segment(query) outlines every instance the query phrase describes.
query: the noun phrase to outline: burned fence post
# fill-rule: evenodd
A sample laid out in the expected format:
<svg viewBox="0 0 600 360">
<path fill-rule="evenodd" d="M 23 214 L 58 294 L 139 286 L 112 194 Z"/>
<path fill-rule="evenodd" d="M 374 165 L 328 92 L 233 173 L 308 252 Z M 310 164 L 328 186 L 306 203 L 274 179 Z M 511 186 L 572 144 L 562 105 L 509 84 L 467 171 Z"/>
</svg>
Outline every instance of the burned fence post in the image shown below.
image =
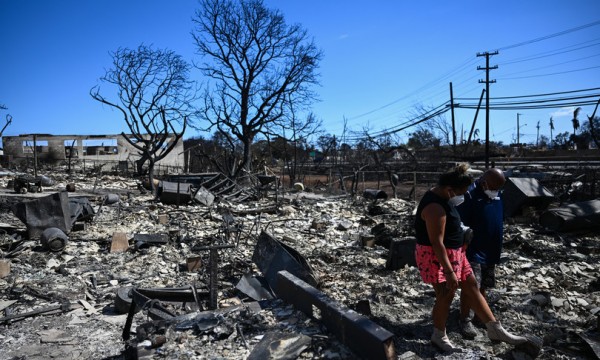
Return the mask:
<svg viewBox="0 0 600 360">
<path fill-rule="evenodd" d="M 209 309 L 213 310 L 217 309 L 218 305 L 218 266 L 220 258 L 217 250 L 222 249 L 229 248 L 233 248 L 235 245 L 215 245 L 213 246 L 208 246 L 194 247 L 193 249 L 197 251 L 209 250 Z"/>
<path fill-rule="evenodd" d="M 279 271 L 277 285 L 274 290 L 278 297 L 289 303 L 312 318 L 318 320 L 344 344 L 361 357 L 367 359 L 380 359 L 389 360 L 396 359 L 396 353 L 393 339 L 394 334 L 362 315 L 337 303 L 325 294 L 288 272 Z"/>
</svg>

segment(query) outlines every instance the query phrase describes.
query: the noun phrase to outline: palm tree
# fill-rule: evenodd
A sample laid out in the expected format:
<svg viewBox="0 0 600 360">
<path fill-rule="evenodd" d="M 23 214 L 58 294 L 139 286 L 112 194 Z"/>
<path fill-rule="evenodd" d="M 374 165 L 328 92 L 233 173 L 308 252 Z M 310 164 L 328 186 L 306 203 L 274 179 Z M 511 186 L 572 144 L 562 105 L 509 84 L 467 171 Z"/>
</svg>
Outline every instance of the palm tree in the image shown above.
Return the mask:
<svg viewBox="0 0 600 360">
<path fill-rule="evenodd" d="M 551 117 L 550 120 L 549 124 L 550 126 L 550 144 L 552 144 L 553 140 L 553 132 L 554 128 L 553 117 Z"/>
<path fill-rule="evenodd" d="M 581 107 L 579 107 L 574 110 L 573 117 L 572 121 L 573 125 L 574 132 L 573 133 L 574 137 L 576 135 L 576 131 L 579 127 L 580 124 L 578 119 L 578 115 L 581 110 Z"/>
</svg>

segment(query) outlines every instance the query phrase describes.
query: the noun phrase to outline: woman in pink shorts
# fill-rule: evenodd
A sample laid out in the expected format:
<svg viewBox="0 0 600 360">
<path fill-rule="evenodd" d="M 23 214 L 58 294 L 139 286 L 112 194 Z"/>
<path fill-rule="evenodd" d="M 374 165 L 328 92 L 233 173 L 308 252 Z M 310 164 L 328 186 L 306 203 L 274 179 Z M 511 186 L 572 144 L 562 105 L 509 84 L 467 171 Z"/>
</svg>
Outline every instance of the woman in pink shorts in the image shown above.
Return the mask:
<svg viewBox="0 0 600 360">
<path fill-rule="evenodd" d="M 452 344 L 446 334 L 446 323 L 453 298 L 459 286 L 474 313 L 486 324 L 488 338 L 502 341 L 512 344 L 520 344 L 528 341 L 525 337 L 516 336 L 507 332 L 495 318 L 486 301 L 478 290 L 478 285 L 468 261 L 463 246 L 463 232 L 459 214 L 455 207 L 464 200 L 463 196 L 471 182 L 471 178 L 467 175 L 468 165 L 461 164 L 450 171 L 441 175 L 437 185 L 425 193 L 418 206 L 415 221 L 415 228 L 417 241 L 416 252 L 416 260 L 419 271 L 424 282 L 432 284 L 436 298 L 432 313 L 434 329 L 431 339 L 432 343 L 444 351 L 452 351 L 456 349 Z"/>
</svg>

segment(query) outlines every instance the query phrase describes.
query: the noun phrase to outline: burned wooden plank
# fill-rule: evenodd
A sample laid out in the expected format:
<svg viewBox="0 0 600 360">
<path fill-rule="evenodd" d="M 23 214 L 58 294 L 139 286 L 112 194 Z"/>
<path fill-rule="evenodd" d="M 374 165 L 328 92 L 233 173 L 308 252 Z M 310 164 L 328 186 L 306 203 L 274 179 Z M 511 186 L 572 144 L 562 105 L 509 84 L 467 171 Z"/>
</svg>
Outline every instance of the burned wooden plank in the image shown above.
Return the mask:
<svg viewBox="0 0 600 360">
<path fill-rule="evenodd" d="M 11 264 L 9 260 L 1 259 L 0 260 L 0 279 L 3 278 L 7 277 L 10 273 L 11 268 Z"/>
<path fill-rule="evenodd" d="M 68 302 L 64 302 L 63 304 L 57 305 L 42 308 L 28 312 L 16 314 L 11 315 L 0 318 L 0 324 L 7 322 L 9 322 L 39 315 L 48 314 L 52 314 L 58 311 L 65 312 L 80 308 L 79 304 L 73 304 Z"/>
<path fill-rule="evenodd" d="M 111 242 L 110 253 L 116 253 L 128 251 L 129 245 L 128 239 L 126 233 L 122 232 L 117 232 L 113 233 Z"/>
<path fill-rule="evenodd" d="M 396 359 L 396 354 L 393 339 L 393 334 L 364 316 L 350 309 L 339 304 L 328 296 L 287 271 L 279 271 L 278 276 L 277 286 L 274 290 L 278 297 L 289 303 L 312 318 L 318 320 L 342 342 L 358 355 L 366 359 L 383 359 L 387 360 Z"/>
</svg>

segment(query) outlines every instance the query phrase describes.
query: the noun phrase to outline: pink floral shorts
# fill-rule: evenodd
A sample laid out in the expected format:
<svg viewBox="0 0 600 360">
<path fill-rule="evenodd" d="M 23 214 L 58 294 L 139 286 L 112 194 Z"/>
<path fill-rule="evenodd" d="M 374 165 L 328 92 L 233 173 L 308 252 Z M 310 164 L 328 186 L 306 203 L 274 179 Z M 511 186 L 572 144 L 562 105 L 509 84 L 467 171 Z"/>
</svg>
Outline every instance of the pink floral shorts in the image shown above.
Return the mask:
<svg viewBox="0 0 600 360">
<path fill-rule="evenodd" d="M 440 264 L 433 250 L 432 246 L 418 245 L 417 243 L 415 253 L 416 259 L 416 263 L 422 278 L 425 283 L 442 283 L 446 282 L 446 279 L 443 268 Z M 461 248 L 457 249 L 445 249 L 450 262 L 459 282 L 465 281 L 469 275 L 473 272 L 471 267 L 466 257 L 466 252 Z"/>
</svg>

